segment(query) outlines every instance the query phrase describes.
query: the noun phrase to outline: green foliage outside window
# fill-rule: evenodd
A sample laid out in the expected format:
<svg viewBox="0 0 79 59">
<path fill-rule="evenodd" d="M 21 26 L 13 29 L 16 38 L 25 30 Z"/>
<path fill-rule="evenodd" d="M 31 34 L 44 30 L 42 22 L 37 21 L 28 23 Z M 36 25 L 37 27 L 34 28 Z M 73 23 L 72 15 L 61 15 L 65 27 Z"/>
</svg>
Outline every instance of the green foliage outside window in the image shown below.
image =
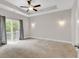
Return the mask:
<svg viewBox="0 0 79 59">
<path fill-rule="evenodd" d="M 6 30 L 7 32 L 11 32 L 11 25 L 12 27 L 11 23 L 12 21 L 13 27 L 13 31 L 16 32 L 14 31 L 18 30 L 18 22 L 16 21 L 7 19 L 6 22 Z"/>
</svg>

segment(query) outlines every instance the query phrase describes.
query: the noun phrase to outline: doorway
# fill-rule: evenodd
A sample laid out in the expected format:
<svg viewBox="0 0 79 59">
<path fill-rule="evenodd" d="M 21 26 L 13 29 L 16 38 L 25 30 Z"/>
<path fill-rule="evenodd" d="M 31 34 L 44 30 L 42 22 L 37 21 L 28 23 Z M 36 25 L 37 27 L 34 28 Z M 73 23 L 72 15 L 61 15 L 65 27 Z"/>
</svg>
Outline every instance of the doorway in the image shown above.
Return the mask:
<svg viewBox="0 0 79 59">
<path fill-rule="evenodd" d="M 19 20 L 10 19 L 6 19 L 6 30 L 7 42 L 10 42 L 19 40 L 20 32 L 20 25 Z"/>
</svg>

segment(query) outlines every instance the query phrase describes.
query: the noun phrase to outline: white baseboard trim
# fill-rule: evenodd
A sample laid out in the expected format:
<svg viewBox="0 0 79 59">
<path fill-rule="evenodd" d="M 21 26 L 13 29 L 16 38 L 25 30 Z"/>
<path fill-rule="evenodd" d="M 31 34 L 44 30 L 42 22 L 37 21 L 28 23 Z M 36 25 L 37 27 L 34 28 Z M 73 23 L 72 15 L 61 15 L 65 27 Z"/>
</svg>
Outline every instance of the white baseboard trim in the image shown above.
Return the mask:
<svg viewBox="0 0 79 59">
<path fill-rule="evenodd" d="M 29 37 L 24 37 L 24 39 L 28 38 Z"/>
<path fill-rule="evenodd" d="M 48 40 L 52 41 L 61 42 L 72 44 L 72 42 L 60 40 L 53 40 L 49 38 L 45 38 L 39 37 L 32 37 L 32 38 L 44 40 Z"/>
<path fill-rule="evenodd" d="M 35 39 L 32 37 L 24 37 L 24 39 Z"/>
</svg>

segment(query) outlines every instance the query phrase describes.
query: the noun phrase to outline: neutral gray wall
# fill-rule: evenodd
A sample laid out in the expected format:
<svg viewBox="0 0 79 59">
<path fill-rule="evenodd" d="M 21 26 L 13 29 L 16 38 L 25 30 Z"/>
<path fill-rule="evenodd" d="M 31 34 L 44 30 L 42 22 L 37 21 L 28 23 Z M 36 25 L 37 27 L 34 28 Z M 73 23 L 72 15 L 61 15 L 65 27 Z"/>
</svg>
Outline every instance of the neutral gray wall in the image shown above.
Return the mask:
<svg viewBox="0 0 79 59">
<path fill-rule="evenodd" d="M 33 27 L 31 30 L 32 34 L 32 37 L 36 37 L 39 38 L 37 37 L 42 38 L 47 38 L 53 40 L 67 41 L 69 42 L 73 41 L 71 39 L 71 10 L 63 10 L 65 11 L 61 11 L 49 14 L 37 16 L 35 17 L 31 17 L 31 21 L 33 21 L 30 23 L 35 23 L 36 24 L 34 29 Z M 66 22 L 65 26 L 63 27 L 59 26 L 58 21 L 61 20 L 65 20 Z"/>
<path fill-rule="evenodd" d="M 28 30 L 29 32 L 29 22 L 27 17 L 24 21 L 23 19 L 23 23 L 24 31 L 24 38 L 27 38 L 29 34 Z"/>
</svg>

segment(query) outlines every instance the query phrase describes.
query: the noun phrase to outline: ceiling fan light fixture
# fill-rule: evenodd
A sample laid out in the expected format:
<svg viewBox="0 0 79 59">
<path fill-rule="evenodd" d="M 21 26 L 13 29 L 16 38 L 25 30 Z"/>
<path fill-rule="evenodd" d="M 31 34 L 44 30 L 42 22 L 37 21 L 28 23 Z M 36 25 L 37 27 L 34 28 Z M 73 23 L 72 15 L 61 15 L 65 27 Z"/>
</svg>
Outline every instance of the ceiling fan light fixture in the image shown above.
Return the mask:
<svg viewBox="0 0 79 59">
<path fill-rule="evenodd" d="M 32 1 L 33 0 L 27 0 L 27 2 L 29 6 L 28 7 L 26 6 L 19 6 L 23 8 L 27 8 L 27 12 L 30 11 L 39 11 L 35 8 L 42 6 L 40 4 L 38 5 L 34 5 L 36 6 L 31 5 Z"/>
<path fill-rule="evenodd" d="M 33 10 L 33 6 L 29 6 L 29 10 L 32 11 Z"/>
</svg>

